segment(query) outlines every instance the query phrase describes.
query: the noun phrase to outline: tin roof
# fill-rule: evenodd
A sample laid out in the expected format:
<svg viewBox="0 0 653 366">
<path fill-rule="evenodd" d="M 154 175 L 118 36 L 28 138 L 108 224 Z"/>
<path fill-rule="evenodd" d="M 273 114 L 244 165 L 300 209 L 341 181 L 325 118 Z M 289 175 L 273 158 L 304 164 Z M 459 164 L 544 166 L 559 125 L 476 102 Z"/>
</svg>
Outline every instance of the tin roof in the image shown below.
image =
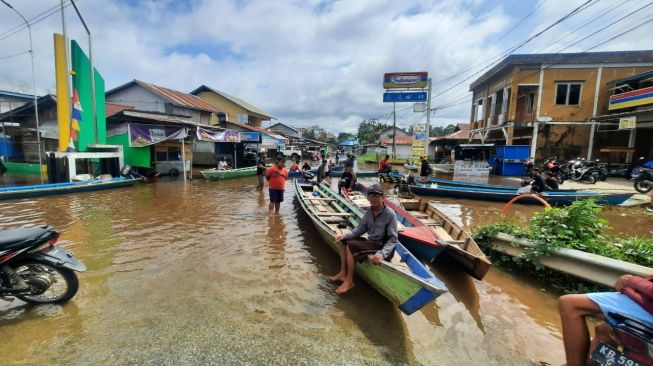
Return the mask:
<svg viewBox="0 0 653 366">
<path fill-rule="evenodd" d="M 11 97 L 28 99 L 32 99 L 35 97 L 33 96 L 34 95 L 15 92 L 10 91 L 0 90 L 0 96 L 7 96 Z M 39 98 L 39 96 L 36 97 Z"/>
<path fill-rule="evenodd" d="M 134 79 L 134 80 L 106 92 L 107 95 L 109 95 L 133 85 L 138 85 L 144 88 L 172 104 L 178 106 L 199 110 L 211 112 L 223 112 L 206 101 L 194 95 L 188 94 L 182 92 Z"/>
<path fill-rule="evenodd" d="M 215 93 L 227 99 L 243 108 L 248 111 L 266 118 L 271 119 L 272 117 L 270 114 L 243 100 L 237 97 L 235 97 L 223 92 L 212 88 L 205 85 L 202 85 L 189 93 L 193 95 L 196 95 L 203 91 L 210 91 Z"/>
<path fill-rule="evenodd" d="M 119 113 L 124 110 L 133 109 L 135 108 L 132 106 L 124 105 L 115 103 L 107 102 L 105 104 L 106 113 L 106 117 L 110 117 Z"/>
<path fill-rule="evenodd" d="M 565 64 L 615 63 L 653 62 L 653 50 L 645 50 L 641 51 L 623 51 L 601 52 L 561 53 L 539 54 L 517 54 L 509 55 L 469 85 L 469 90 L 473 91 L 475 88 L 505 69 L 517 65 Z"/>
</svg>

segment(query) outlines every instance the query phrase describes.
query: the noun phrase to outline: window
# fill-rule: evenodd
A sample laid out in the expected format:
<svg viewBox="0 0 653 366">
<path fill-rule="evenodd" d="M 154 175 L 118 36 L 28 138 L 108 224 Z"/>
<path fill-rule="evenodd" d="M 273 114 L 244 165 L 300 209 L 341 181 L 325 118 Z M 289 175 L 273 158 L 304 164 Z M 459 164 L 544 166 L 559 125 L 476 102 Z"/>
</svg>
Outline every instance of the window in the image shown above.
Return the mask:
<svg viewBox="0 0 653 366">
<path fill-rule="evenodd" d="M 477 121 L 483 119 L 483 99 L 479 99 L 477 102 L 475 118 Z"/>
<path fill-rule="evenodd" d="M 534 109 L 535 93 L 536 92 L 530 92 L 527 97 L 527 101 L 526 110 L 528 114 L 532 113 Z"/>
<path fill-rule="evenodd" d="M 580 105 L 580 100 L 582 85 L 582 83 L 575 82 L 577 83 L 556 83 L 556 90 L 555 105 Z"/>
<path fill-rule="evenodd" d="M 177 147 L 169 147 L 168 150 L 168 160 L 171 161 L 180 161 L 181 159 L 181 149 Z"/>
<path fill-rule="evenodd" d="M 156 154 L 156 161 L 159 162 L 167 161 L 167 151 L 157 149 Z"/>
</svg>

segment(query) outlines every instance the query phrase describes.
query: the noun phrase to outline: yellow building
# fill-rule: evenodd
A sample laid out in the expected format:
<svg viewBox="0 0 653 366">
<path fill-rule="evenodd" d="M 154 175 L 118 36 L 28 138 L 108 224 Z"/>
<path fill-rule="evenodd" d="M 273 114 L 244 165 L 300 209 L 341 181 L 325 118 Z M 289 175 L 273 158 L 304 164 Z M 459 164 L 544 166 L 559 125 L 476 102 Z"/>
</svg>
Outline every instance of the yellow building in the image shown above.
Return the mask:
<svg viewBox="0 0 653 366">
<path fill-rule="evenodd" d="M 567 159 L 577 156 L 591 158 L 597 154 L 594 148 L 595 134 L 601 131 L 602 125 L 612 123 L 596 121 L 596 117 L 607 113 L 609 96 L 613 93 L 609 82 L 653 69 L 653 51 L 625 51 L 620 52 L 514 55 L 510 55 L 471 84 L 470 89 L 473 93 L 471 116 L 470 140 L 479 140 L 500 145 L 531 145 L 531 157 Z"/>
<path fill-rule="evenodd" d="M 241 99 L 220 91 L 214 89 L 204 85 L 202 85 L 190 93 L 203 99 L 217 108 L 226 113 L 225 120 L 230 122 L 245 123 L 257 127 L 262 127 L 262 122 L 271 120 L 272 116 L 264 111 Z M 219 115 L 215 114 L 211 116 L 211 124 L 216 126 L 219 122 Z"/>
</svg>

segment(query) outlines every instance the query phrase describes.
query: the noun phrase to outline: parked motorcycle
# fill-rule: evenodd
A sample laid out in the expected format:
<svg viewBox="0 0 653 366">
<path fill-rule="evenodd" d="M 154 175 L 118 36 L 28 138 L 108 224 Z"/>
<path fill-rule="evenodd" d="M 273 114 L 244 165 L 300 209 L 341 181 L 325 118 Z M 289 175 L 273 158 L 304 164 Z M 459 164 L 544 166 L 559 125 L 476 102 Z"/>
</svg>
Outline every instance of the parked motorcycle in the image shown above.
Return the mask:
<svg viewBox="0 0 653 366">
<path fill-rule="evenodd" d="M 653 189 L 653 169 L 642 166 L 638 168 L 638 173 L 634 180 L 634 187 L 638 192 L 643 193 L 647 193 Z"/>
<path fill-rule="evenodd" d="M 561 166 L 560 162 L 555 159 L 548 159 L 544 161 L 541 171 L 545 172 L 549 172 L 557 182 L 559 184 L 563 184 L 565 179 L 564 175 L 560 167 Z"/>
<path fill-rule="evenodd" d="M 86 270 L 86 266 L 62 248 L 56 245 L 60 233 L 51 226 L 13 229 L 0 231 L 0 298 L 5 300 L 14 301 L 7 296 L 13 296 L 30 303 L 62 303 L 71 299 L 77 292 L 79 284 L 75 271 L 82 272 Z"/>
<path fill-rule="evenodd" d="M 562 169 L 564 178 L 594 184 L 598 180 L 606 181 L 607 177 L 607 169 L 598 161 L 589 161 L 577 158 L 566 163 Z"/>
<path fill-rule="evenodd" d="M 616 348 L 604 342 L 600 342 L 590 355 L 591 360 L 602 366 L 613 365 L 644 366 L 649 366 L 653 365 L 653 326 L 643 323 L 624 315 L 610 312 L 610 316 L 606 322 L 611 328 L 611 336 L 613 340 L 618 347 Z"/>
</svg>

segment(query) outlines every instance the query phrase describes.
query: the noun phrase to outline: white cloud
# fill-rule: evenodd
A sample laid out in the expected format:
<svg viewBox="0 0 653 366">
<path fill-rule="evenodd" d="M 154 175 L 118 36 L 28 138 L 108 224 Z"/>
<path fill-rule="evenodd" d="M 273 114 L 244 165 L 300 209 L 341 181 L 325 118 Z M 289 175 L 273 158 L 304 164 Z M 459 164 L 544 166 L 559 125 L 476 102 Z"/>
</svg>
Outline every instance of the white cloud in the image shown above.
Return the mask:
<svg viewBox="0 0 653 366">
<path fill-rule="evenodd" d="M 427 70 L 436 82 L 477 63 L 482 64 L 511 45 L 549 24 L 583 2 L 579 0 L 548 0 L 536 14 L 498 44 L 492 43 L 535 5 L 522 2 L 496 5 L 489 0 L 400 2 L 388 0 L 294 1 L 142 1 L 137 3 L 93 0 L 78 0 L 78 5 L 93 33 L 93 49 L 96 66 L 105 77 L 107 88 L 112 88 L 135 78 L 186 92 L 204 84 L 240 97 L 271 113 L 280 120 L 298 126 L 319 124 L 331 131 L 353 132 L 361 120 L 372 117 L 388 120 L 392 105 L 382 103 L 382 76 L 384 72 Z M 38 90 L 40 94 L 54 88 L 52 32 L 61 32 L 61 16 L 56 14 L 33 26 Z M 28 55 L 0 60 L 0 89 L 19 86 L 32 90 Z M 603 13 L 613 5 L 605 3 L 594 6 L 577 19 L 563 24 L 517 52 L 536 52 L 584 21 Z M 4 31 L 19 23 L 18 17 L 7 9 L 0 9 L 0 57 L 28 49 L 26 31 L 2 40 Z M 623 50 L 653 48 L 650 24 L 628 36 L 605 45 L 599 50 Z M 469 119 L 470 104 L 466 103 L 434 113 L 433 124 L 457 123 Z M 14 5 L 29 18 L 59 3 L 55 0 L 13 1 Z M 86 36 L 70 6 L 66 14 L 69 35 L 86 48 Z M 445 104 L 464 96 L 473 78 L 434 100 L 434 106 Z M 407 126 L 424 117 L 408 111 L 398 112 L 398 125 Z M 444 91 L 475 71 L 435 86 L 434 92 Z M 587 32 L 568 37 L 559 43 L 564 46 L 588 33 L 591 26 Z M 588 45 L 605 38 L 607 34 L 587 41 Z M 615 19 L 615 15 L 604 17 L 604 24 Z M 650 10 L 641 15 L 651 16 Z"/>
</svg>

